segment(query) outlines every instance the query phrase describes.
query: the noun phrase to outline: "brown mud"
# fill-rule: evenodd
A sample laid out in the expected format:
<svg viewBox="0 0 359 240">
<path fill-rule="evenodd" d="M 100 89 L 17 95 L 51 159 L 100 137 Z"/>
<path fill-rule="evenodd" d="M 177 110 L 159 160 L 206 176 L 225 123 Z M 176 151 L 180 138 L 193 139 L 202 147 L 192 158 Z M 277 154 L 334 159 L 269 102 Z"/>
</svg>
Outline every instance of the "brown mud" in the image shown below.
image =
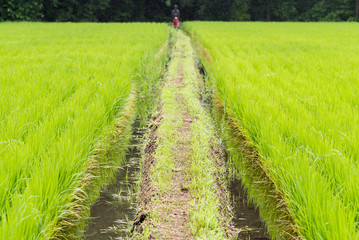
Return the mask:
<svg viewBox="0 0 359 240">
<path fill-rule="evenodd" d="M 133 220 L 133 225 L 131 231 L 133 233 L 137 232 L 142 233 L 145 220 L 149 221 L 148 220 L 148 210 L 151 204 L 151 198 L 153 194 L 153 190 L 150 175 L 150 171 L 152 167 L 156 164 L 154 155 L 156 151 L 158 145 L 158 141 L 157 130 L 159 126 L 162 119 L 160 108 L 159 110 L 159 114 L 152 119 L 149 127 L 150 131 L 150 135 L 149 135 L 147 143 L 144 150 L 144 155 L 142 164 L 141 179 L 140 192 L 137 215 L 134 221 Z"/>
<path fill-rule="evenodd" d="M 244 189 L 241 180 L 236 179 L 232 179 L 229 184 L 229 190 L 231 194 L 231 201 L 233 216 L 231 223 L 236 230 L 238 239 L 245 240 L 268 240 L 270 239 L 266 232 L 264 223 L 259 216 L 259 211 L 250 201 L 249 203 L 247 193 Z"/>
</svg>

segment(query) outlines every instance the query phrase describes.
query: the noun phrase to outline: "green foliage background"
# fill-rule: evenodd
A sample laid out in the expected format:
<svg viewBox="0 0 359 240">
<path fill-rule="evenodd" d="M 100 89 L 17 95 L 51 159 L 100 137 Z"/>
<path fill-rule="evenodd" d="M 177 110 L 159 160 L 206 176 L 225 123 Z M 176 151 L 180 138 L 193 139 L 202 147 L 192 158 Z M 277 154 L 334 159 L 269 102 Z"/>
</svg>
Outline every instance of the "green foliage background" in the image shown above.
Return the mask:
<svg viewBox="0 0 359 240">
<path fill-rule="evenodd" d="M 354 21 L 358 20 L 359 12 L 359 0 L 249 0 L 196 0 L 90 0 L 0 0 L 0 21 L 41 21 L 108 22 L 151 21 L 169 21 L 171 18 L 171 9 L 174 4 L 178 4 L 181 11 L 181 18 L 184 20 L 212 20 L 235 21 L 345 21 Z"/>
</svg>

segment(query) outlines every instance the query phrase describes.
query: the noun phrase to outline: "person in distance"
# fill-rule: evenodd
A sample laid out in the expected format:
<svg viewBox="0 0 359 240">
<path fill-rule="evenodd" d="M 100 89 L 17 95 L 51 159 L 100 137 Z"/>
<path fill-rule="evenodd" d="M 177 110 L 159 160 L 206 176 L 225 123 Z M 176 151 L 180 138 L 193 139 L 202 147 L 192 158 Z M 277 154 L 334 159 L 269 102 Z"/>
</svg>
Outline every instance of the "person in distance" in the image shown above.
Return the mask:
<svg viewBox="0 0 359 240">
<path fill-rule="evenodd" d="M 174 9 L 172 11 L 173 23 L 173 27 L 178 29 L 179 27 L 179 22 L 180 12 L 177 5 L 174 5 Z"/>
</svg>

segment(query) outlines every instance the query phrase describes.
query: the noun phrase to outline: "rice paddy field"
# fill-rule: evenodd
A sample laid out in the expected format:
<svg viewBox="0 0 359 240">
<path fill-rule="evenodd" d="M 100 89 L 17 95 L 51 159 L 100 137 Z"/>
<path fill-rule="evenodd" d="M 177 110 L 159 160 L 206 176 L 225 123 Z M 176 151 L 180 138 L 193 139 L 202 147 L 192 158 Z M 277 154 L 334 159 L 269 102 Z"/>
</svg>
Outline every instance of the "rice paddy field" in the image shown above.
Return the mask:
<svg viewBox="0 0 359 240">
<path fill-rule="evenodd" d="M 140 115 L 141 121 L 155 112 L 156 104 L 151 104 L 159 92 L 152 91 L 160 86 L 168 48 L 172 48 L 177 70 L 171 76 L 180 80 L 200 77 L 194 70 L 191 76 L 183 75 L 182 70 L 196 69 L 195 57 L 189 39 L 185 46 L 181 31 L 169 31 L 167 24 L 145 23 L 98 24 L 93 23 L 14 23 L 0 23 L 0 239 L 14 240 L 23 239 L 80 239 L 90 208 L 99 195 L 100 189 L 106 185 L 124 161 L 135 117 Z M 217 119 L 230 156 L 228 164 L 247 189 L 250 199 L 258 206 L 270 236 L 276 239 L 359 239 L 359 105 L 359 25 L 355 23 L 319 23 L 187 22 L 183 25 L 197 47 L 216 101 L 221 103 L 214 115 L 222 111 Z M 213 177 L 203 162 L 199 161 L 199 168 L 193 179 L 200 175 Z M 188 145 L 188 154 L 196 154 L 201 148 L 197 139 Z M 243 153 L 254 157 L 259 164 L 260 171 L 247 160 Z M 198 219 L 207 220 L 209 208 L 206 204 Z M 191 64 L 183 64 L 182 53 L 190 52 Z M 215 231 L 228 229 L 224 225 L 212 227 L 205 225 L 206 230 Z M 159 150 L 179 142 L 168 139 L 168 143 L 161 143 Z M 175 111 L 168 120 L 180 121 Z M 170 109 L 177 109 L 179 103 L 173 99 Z M 239 147 L 251 146 L 250 152 L 240 151 Z M 197 213 L 190 212 L 183 215 L 185 220 L 192 216 Z M 180 192 L 191 192 L 191 187 L 182 187 Z M 210 198 L 223 203 L 217 194 Z M 211 208 L 218 210 L 220 204 L 215 203 Z M 225 218 L 220 221 L 228 223 L 232 220 Z M 205 154 L 202 159 L 210 158 L 210 154 Z M 198 131 L 196 136 L 209 131 Z M 218 238 L 210 233 L 207 238 Z M 250 179 L 259 171 L 259 177 Z M 162 227 L 174 230 L 171 225 Z M 213 196 L 208 193 L 200 197 Z M 165 167 L 171 173 L 176 171 Z M 157 171 L 158 176 L 166 176 Z"/>
<path fill-rule="evenodd" d="M 133 110 L 128 106 L 133 100 L 137 87 L 142 85 L 144 66 L 153 66 L 159 49 L 166 43 L 168 32 L 166 24 L 134 23 L 121 24 L 27 23 L 0 23 L 0 208 L 0 239 L 52 239 L 66 224 L 71 225 L 70 218 L 80 218 L 80 208 L 76 204 L 88 197 L 84 189 L 90 177 L 87 173 L 89 168 L 95 168 L 94 159 L 101 164 L 101 159 L 93 156 L 100 151 L 105 152 L 106 138 L 118 126 L 117 119 Z M 114 163 L 121 164 L 121 156 Z M 102 166 L 106 167 L 106 162 L 102 162 Z"/>
<path fill-rule="evenodd" d="M 207 70 L 214 83 L 216 91 L 231 118 L 241 129 L 260 156 L 261 165 L 281 195 L 294 222 L 293 227 L 302 239 L 359 239 L 359 167 L 358 163 L 359 151 L 359 88 L 359 25 L 355 23 L 239 23 L 189 22 L 184 25 L 204 49 L 203 59 Z M 251 196 L 257 200 L 261 197 Z"/>
</svg>

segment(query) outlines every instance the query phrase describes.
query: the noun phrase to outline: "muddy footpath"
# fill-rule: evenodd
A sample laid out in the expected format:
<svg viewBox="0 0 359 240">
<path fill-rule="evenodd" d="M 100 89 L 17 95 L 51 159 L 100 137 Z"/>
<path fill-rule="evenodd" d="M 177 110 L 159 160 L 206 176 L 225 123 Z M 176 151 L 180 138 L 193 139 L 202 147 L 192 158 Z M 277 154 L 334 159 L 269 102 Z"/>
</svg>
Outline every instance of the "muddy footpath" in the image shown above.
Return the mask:
<svg viewBox="0 0 359 240">
<path fill-rule="evenodd" d="M 123 239 L 225 239 L 262 240 L 270 239 L 266 233 L 265 226 L 260 217 L 258 210 L 248 200 L 246 192 L 243 188 L 240 180 L 228 176 L 228 171 L 226 163 L 228 157 L 216 130 L 215 125 L 209 111 L 202 104 L 200 98 L 200 92 L 203 87 L 203 78 L 197 66 L 197 61 L 194 50 L 189 38 L 183 32 L 179 31 L 175 35 L 175 40 L 163 85 L 160 103 L 147 128 L 134 128 L 131 145 L 126 157 L 127 161 L 123 166 L 119 167 L 115 179 L 101 193 L 100 197 L 91 209 L 91 219 L 83 238 L 88 240 Z"/>
</svg>

